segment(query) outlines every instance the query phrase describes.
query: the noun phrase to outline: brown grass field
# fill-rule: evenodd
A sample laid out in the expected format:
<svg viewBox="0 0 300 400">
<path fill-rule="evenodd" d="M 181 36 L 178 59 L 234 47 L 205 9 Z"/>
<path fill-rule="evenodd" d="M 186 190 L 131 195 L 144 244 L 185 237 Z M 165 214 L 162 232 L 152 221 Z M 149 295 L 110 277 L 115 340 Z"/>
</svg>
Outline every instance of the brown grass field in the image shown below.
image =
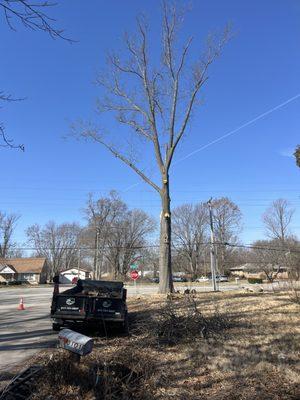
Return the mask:
<svg viewBox="0 0 300 400">
<path fill-rule="evenodd" d="M 95 340 L 94 351 L 78 365 L 73 364 L 63 350 L 55 350 L 49 358 L 49 353 L 38 356 L 39 361 L 47 365 L 33 399 L 91 400 L 96 399 L 174 399 L 178 400 L 201 399 L 219 400 L 224 399 L 238 400 L 267 399 L 300 399 L 300 305 L 292 303 L 287 293 L 254 293 L 229 292 L 225 293 L 203 293 L 192 296 L 174 295 L 171 300 L 161 296 L 135 298 L 128 301 L 131 323 L 129 337 L 119 337 L 111 333 Z"/>
</svg>

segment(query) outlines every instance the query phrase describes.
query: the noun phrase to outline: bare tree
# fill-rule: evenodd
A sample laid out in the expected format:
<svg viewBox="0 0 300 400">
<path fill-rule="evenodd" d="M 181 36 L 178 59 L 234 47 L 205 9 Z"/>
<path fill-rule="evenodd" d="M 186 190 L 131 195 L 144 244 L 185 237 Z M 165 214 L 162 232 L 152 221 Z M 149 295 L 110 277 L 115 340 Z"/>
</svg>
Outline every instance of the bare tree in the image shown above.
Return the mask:
<svg viewBox="0 0 300 400">
<path fill-rule="evenodd" d="M 88 226 L 85 232 L 85 241 L 89 246 L 93 247 L 95 242 L 94 265 L 94 275 L 98 280 L 106 260 L 110 270 L 113 274 L 115 278 L 119 276 L 124 277 L 128 271 L 130 265 L 137 256 L 140 250 L 139 247 L 145 246 L 147 236 L 155 230 L 156 225 L 154 220 L 142 210 L 128 210 L 127 204 L 123 202 L 115 191 L 111 191 L 108 197 L 103 197 L 97 200 L 92 197 L 89 198 L 85 212 L 88 222 Z"/>
<path fill-rule="evenodd" d="M 296 148 L 295 152 L 294 153 L 294 154 L 296 161 L 297 166 L 300 167 L 300 146 L 299 144 Z"/>
<path fill-rule="evenodd" d="M 115 54 L 108 55 L 108 74 L 99 76 L 97 82 L 105 92 L 98 104 L 99 112 L 111 112 L 115 117 L 118 124 L 131 129 L 133 133 L 129 139 L 129 149 L 125 150 L 114 144 L 112 140 L 105 137 L 104 130 L 90 124 L 86 126 L 81 124 L 73 126 L 73 133 L 83 138 L 90 139 L 103 146 L 115 156 L 127 165 L 158 193 L 161 199 L 160 238 L 160 281 L 159 292 L 165 293 L 173 290 L 171 263 L 171 225 L 170 170 L 175 151 L 186 132 L 201 89 L 208 78 L 208 68 L 219 55 L 228 38 L 228 27 L 219 41 L 212 36 L 208 37 L 206 50 L 203 55 L 194 60 L 191 52 L 192 38 L 189 38 L 180 50 L 181 44 L 178 38 L 178 30 L 183 17 L 174 7 L 168 6 L 166 2 L 163 4 L 161 54 L 160 62 L 151 52 L 148 25 L 143 18 L 137 18 L 137 33 L 135 38 L 125 35 L 125 49 L 128 55 L 127 59 Z M 139 163 L 138 158 L 139 149 L 142 144 L 147 147 L 143 150 L 147 154 L 152 153 L 156 163 L 161 181 L 157 184 Z M 122 136 L 116 134 L 119 144 Z"/>
<path fill-rule="evenodd" d="M 16 223 L 19 218 L 19 216 L 15 214 L 7 214 L 3 212 L 0 211 L 0 236 L 1 234 L 0 243 L 0 257 L 2 258 L 6 258 L 10 256 L 12 251 L 14 247 L 14 243 L 12 241 L 12 237 L 14 229 L 16 225 Z"/>
<path fill-rule="evenodd" d="M 238 242 L 238 235 L 241 230 L 241 226 L 242 214 L 238 206 L 227 197 L 222 198 L 213 200 L 212 204 L 213 212 L 213 220 L 215 232 L 215 239 L 218 244 L 217 246 L 218 254 L 218 267 L 223 273 L 230 266 L 228 261 L 232 258 L 232 254 L 235 250 L 234 247 L 226 246 L 226 243 L 235 244 Z"/>
<path fill-rule="evenodd" d="M 249 254 L 249 259 L 253 264 L 253 272 L 264 272 L 268 281 L 273 282 L 276 278 L 280 272 L 282 268 L 286 263 L 286 256 L 285 252 L 281 251 L 282 249 L 280 241 L 278 239 L 269 241 L 267 240 L 260 240 L 253 243 L 252 248 Z"/>
<path fill-rule="evenodd" d="M 5 19 L 10 29 L 15 30 L 16 22 L 22 24 L 23 26 L 32 30 L 42 31 L 47 33 L 54 39 L 58 38 L 71 41 L 65 37 L 62 30 L 55 28 L 54 24 L 55 20 L 45 13 L 48 9 L 57 5 L 57 3 L 46 1 L 42 1 L 38 0 L 33 2 L 28 0 L 0 0 L 0 9 L 2 9 Z"/>
<path fill-rule="evenodd" d="M 86 208 L 84 211 L 88 224 L 83 236 L 85 241 L 90 247 L 94 247 L 94 270 L 93 274 L 96 279 L 100 278 L 102 268 L 104 261 L 105 248 L 108 244 L 108 239 L 112 229 L 122 220 L 124 215 L 127 211 L 127 205 L 123 202 L 115 191 L 111 191 L 109 196 L 94 200 L 92 195 L 89 197 Z"/>
<path fill-rule="evenodd" d="M 289 227 L 292 220 L 295 210 L 291 208 L 287 200 L 283 199 L 278 199 L 273 202 L 271 206 L 267 209 L 262 218 L 267 232 L 267 236 L 272 239 L 278 239 L 283 245 L 290 234 Z"/>
<path fill-rule="evenodd" d="M 207 235 L 208 223 L 208 211 L 207 206 L 203 203 L 194 205 L 190 204 L 185 204 L 174 209 L 173 212 L 173 243 L 178 255 L 179 252 L 183 257 L 187 259 L 189 266 L 189 272 L 194 278 L 198 274 L 200 267 L 200 260 L 206 249 L 205 242 L 209 241 Z"/>
<path fill-rule="evenodd" d="M 34 246 L 36 255 L 46 257 L 50 268 L 50 277 L 52 277 L 62 270 L 77 266 L 78 254 L 78 249 L 80 245 L 81 229 L 79 225 L 75 223 L 70 224 L 66 223 L 58 225 L 51 221 L 43 227 L 36 224 L 27 228 L 26 232 L 29 243 Z"/>
<path fill-rule="evenodd" d="M 0 0 L 0 9 L 3 13 L 4 18 L 9 28 L 15 31 L 17 24 L 21 24 L 26 28 L 36 31 L 42 31 L 48 33 L 53 39 L 60 38 L 72 42 L 72 40 L 65 37 L 62 30 L 55 27 L 55 20 L 46 13 L 48 9 L 56 5 L 56 3 L 47 1 L 11 0 Z M 6 134 L 4 124 L 0 122 L 0 136 L 1 142 L 0 147 L 6 147 L 24 150 L 24 144 L 15 144 L 13 140 L 8 138 Z M 8 102 L 21 100 L 10 95 L 0 90 L 0 102 Z"/>
<path fill-rule="evenodd" d="M 155 231 L 156 225 L 154 220 L 142 210 L 134 209 L 136 210 L 129 211 L 125 214 L 122 221 L 119 221 L 117 226 L 112 227 L 110 234 L 108 236 L 108 245 L 107 258 L 110 262 L 113 268 L 115 279 L 119 276 L 125 277 L 129 270 L 131 264 L 136 260 L 142 257 L 143 251 L 142 253 L 143 247 L 147 245 L 147 239 L 149 235 Z"/>
<path fill-rule="evenodd" d="M 152 247 L 146 247 L 142 248 L 139 252 L 141 256 L 142 257 L 138 259 L 139 269 L 141 269 L 142 273 L 146 272 L 152 272 L 152 276 L 156 278 L 158 277 L 159 259 L 159 253 L 158 249 L 155 245 Z"/>
</svg>

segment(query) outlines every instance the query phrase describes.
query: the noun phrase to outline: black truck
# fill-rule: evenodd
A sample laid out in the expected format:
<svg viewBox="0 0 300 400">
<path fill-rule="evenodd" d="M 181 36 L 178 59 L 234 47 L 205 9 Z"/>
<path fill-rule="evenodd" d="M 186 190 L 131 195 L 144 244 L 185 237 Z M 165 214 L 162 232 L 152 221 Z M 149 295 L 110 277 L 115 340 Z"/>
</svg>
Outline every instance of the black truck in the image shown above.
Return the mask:
<svg viewBox="0 0 300 400">
<path fill-rule="evenodd" d="M 53 331 L 59 331 L 62 326 L 68 326 L 76 324 L 85 327 L 91 326 L 117 327 L 124 333 L 128 333 L 128 314 L 126 302 L 127 291 L 124 287 L 123 282 L 114 281 L 82 280 L 78 279 L 76 287 L 58 293 L 58 283 L 55 283 L 56 286 L 54 290 L 51 307 L 51 316 L 53 323 Z"/>
</svg>

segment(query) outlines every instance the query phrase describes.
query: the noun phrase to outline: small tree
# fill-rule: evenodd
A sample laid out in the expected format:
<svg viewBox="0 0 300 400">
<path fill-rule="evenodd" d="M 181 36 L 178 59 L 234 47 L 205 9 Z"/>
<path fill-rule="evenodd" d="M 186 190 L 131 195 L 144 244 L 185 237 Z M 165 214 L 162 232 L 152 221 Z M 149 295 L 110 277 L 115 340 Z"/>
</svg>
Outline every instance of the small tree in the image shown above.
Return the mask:
<svg viewBox="0 0 300 400">
<path fill-rule="evenodd" d="M 295 210 L 290 207 L 288 202 L 284 199 L 278 199 L 273 202 L 271 206 L 267 209 L 262 218 L 267 232 L 267 236 L 271 239 L 279 240 L 281 244 L 284 244 L 290 233 L 289 226 L 292 220 Z"/>
<path fill-rule="evenodd" d="M 19 218 L 19 216 L 15 214 L 7 214 L 3 212 L 0 211 L 0 256 L 1 258 L 5 258 L 11 256 L 13 252 L 14 247 L 14 243 L 12 241 L 12 237 L 14 229 Z"/>
<path fill-rule="evenodd" d="M 93 126 L 80 127 L 79 136 L 93 141 L 103 146 L 115 156 L 127 165 L 159 194 L 161 201 L 160 238 L 160 260 L 159 264 L 160 276 L 160 292 L 165 293 L 173 290 L 171 267 L 171 221 L 170 170 L 175 152 L 186 132 L 201 89 L 208 78 L 208 68 L 219 55 L 228 37 L 227 27 L 220 40 L 216 40 L 211 35 L 208 39 L 206 51 L 193 62 L 191 52 L 192 38 L 188 39 L 182 49 L 178 39 L 178 31 L 182 17 L 174 7 L 169 7 L 165 2 L 163 6 L 162 25 L 161 55 L 160 60 L 151 53 L 148 26 L 143 18 L 137 18 L 137 35 L 135 39 L 125 35 L 125 49 L 128 55 L 127 59 L 115 54 L 108 55 L 108 73 L 100 75 L 97 80 L 98 84 L 104 89 L 104 93 L 98 104 L 99 111 L 113 113 L 119 126 L 118 133 L 121 125 L 131 129 L 133 133 L 127 141 L 128 151 L 122 150 L 104 135 L 104 130 Z M 141 143 L 151 146 L 143 150 L 143 154 L 151 154 L 156 161 L 161 182 L 156 183 L 138 163 L 138 154 Z M 116 135 L 115 139 L 120 143 L 121 135 Z M 78 135 L 76 127 L 74 133 Z"/>
</svg>

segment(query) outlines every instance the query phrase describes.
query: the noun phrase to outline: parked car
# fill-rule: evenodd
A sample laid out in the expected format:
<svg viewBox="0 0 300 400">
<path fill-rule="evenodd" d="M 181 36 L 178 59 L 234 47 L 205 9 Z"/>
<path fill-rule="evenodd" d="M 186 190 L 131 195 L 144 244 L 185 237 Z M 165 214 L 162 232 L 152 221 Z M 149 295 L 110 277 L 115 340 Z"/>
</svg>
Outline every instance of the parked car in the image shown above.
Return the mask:
<svg viewBox="0 0 300 400">
<path fill-rule="evenodd" d="M 150 282 L 155 283 L 159 283 L 159 278 L 157 277 L 151 277 L 153 278 L 149 278 Z"/>
<path fill-rule="evenodd" d="M 187 279 L 185 277 L 177 276 L 173 276 L 172 278 L 173 282 L 187 282 Z"/>
<path fill-rule="evenodd" d="M 218 282 L 228 282 L 229 280 L 227 276 L 223 275 L 218 275 L 220 276 L 216 276 L 217 283 Z"/>
<path fill-rule="evenodd" d="M 194 281 L 199 282 L 206 282 L 210 280 L 209 278 L 205 276 L 202 276 L 198 278 Z"/>
</svg>

